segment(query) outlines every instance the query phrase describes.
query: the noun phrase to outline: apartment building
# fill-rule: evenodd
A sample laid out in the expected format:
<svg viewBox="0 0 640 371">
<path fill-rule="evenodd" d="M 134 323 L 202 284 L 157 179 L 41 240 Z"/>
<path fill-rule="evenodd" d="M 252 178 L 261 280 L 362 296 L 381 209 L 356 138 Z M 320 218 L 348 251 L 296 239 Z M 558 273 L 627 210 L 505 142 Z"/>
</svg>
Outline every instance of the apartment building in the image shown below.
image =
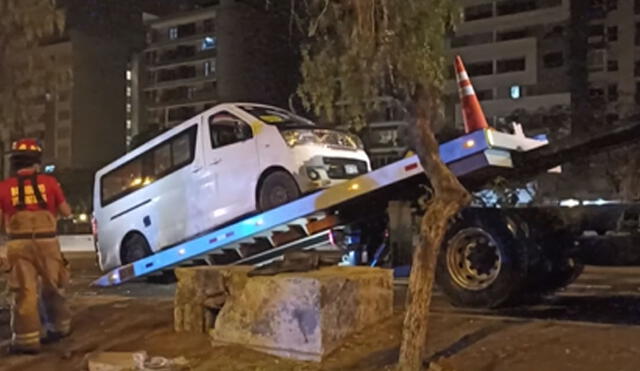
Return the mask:
<svg viewBox="0 0 640 371">
<path fill-rule="evenodd" d="M 588 35 L 588 67 L 589 97 L 601 106 L 600 118 L 604 117 L 606 123 L 611 124 L 619 120 L 640 113 L 637 108 L 640 101 L 640 29 L 640 0 L 593 0 L 591 4 Z"/>
<path fill-rule="evenodd" d="M 12 140 L 22 136 L 36 137 L 43 140 L 45 147 L 44 160 L 55 165 L 58 170 L 77 171 L 81 170 L 92 171 L 124 153 L 126 148 L 125 137 L 125 74 L 129 54 L 143 38 L 141 13 L 136 6 L 121 2 L 94 2 L 79 0 L 60 1 L 61 9 L 66 15 L 66 28 L 63 33 L 42 41 L 33 58 L 33 82 L 31 104 L 28 109 L 34 117 L 17 126 L 12 123 L 2 123 L 2 146 L 8 149 Z"/>
<path fill-rule="evenodd" d="M 52 42 L 44 44 L 38 49 L 34 58 L 35 68 L 40 78 L 47 82 L 42 83 L 41 89 L 36 89 L 31 99 L 32 103 L 30 109 L 36 119 L 26 123 L 18 131 L 14 131 L 6 138 L 8 143 L 20 136 L 24 136 L 41 138 L 44 142 L 45 150 L 43 155 L 46 162 L 55 162 L 62 166 L 69 166 L 71 159 L 70 155 L 71 127 L 71 91 L 73 84 L 73 73 L 71 68 L 72 48 L 70 40 L 63 38 Z"/>
<path fill-rule="evenodd" d="M 493 125 L 507 124 L 510 118 L 523 112 L 529 113 L 552 111 L 571 106 L 570 80 L 568 73 L 568 29 L 570 21 L 570 0 L 459 0 L 459 4 L 463 7 L 464 18 L 453 36 L 447 39 L 449 68 L 449 79 L 445 86 L 445 97 L 446 131 L 452 132 L 463 127 L 458 91 L 453 65 L 454 58 L 457 54 L 462 57 L 489 122 Z M 383 165 L 397 158 L 406 151 L 408 144 L 402 133 L 406 133 L 407 126 L 395 104 L 390 102 L 383 109 L 371 114 L 365 140 L 369 146 L 374 164 Z M 528 125 L 527 131 L 536 134 L 548 132 L 548 128 L 539 125 Z"/>
<path fill-rule="evenodd" d="M 278 19 L 276 15 L 265 13 L 258 8 L 230 0 L 223 0 L 200 4 L 194 9 L 160 17 L 145 14 L 146 36 L 146 47 L 142 52 L 132 57 L 132 83 L 134 94 L 132 98 L 133 111 L 131 121 L 131 132 L 135 134 L 169 128 L 220 102 L 231 101 L 250 101 L 282 105 L 286 105 L 289 97 L 294 91 L 297 78 L 297 60 L 294 55 L 295 46 L 282 40 L 288 40 L 288 24 Z"/>
<path fill-rule="evenodd" d="M 453 37 L 448 40 L 450 61 L 457 54 L 463 58 L 489 122 L 498 126 L 516 111 L 536 112 L 548 110 L 558 106 L 571 106 L 570 82 L 568 76 L 568 28 L 570 20 L 570 0 L 463 0 L 459 3 L 464 7 L 464 19 Z M 454 74 L 451 66 L 451 78 L 446 87 L 449 103 L 447 112 L 459 128 L 462 124 L 462 120 Z M 545 128 L 528 128 L 543 132 Z"/>
<path fill-rule="evenodd" d="M 136 124 L 136 131 L 140 131 L 139 124 L 142 116 L 146 119 L 144 125 L 154 125 L 160 127 L 170 127 L 217 103 L 216 74 L 216 62 L 217 40 L 214 27 L 215 9 L 193 11 L 161 18 L 147 16 L 147 46 L 143 53 L 134 60 L 133 80 L 137 82 L 142 92 L 141 102 L 145 104 L 137 108 L 145 111 L 139 114 Z"/>
</svg>

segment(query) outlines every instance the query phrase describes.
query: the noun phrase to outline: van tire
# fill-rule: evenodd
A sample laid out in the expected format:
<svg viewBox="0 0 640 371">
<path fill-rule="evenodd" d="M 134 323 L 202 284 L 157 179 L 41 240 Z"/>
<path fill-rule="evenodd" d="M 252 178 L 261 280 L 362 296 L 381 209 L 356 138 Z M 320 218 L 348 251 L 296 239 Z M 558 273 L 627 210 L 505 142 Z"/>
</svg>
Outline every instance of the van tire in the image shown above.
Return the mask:
<svg viewBox="0 0 640 371">
<path fill-rule="evenodd" d="M 258 191 L 258 206 L 260 211 L 266 211 L 296 199 L 300 196 L 300 191 L 294 179 L 287 173 L 283 171 L 274 171 L 265 177 L 260 184 L 260 187 Z"/>
<path fill-rule="evenodd" d="M 141 233 L 133 232 L 126 236 L 122 244 L 121 253 L 121 261 L 123 265 L 128 264 L 151 255 L 152 253 L 151 249 L 148 242 L 145 237 Z"/>
</svg>

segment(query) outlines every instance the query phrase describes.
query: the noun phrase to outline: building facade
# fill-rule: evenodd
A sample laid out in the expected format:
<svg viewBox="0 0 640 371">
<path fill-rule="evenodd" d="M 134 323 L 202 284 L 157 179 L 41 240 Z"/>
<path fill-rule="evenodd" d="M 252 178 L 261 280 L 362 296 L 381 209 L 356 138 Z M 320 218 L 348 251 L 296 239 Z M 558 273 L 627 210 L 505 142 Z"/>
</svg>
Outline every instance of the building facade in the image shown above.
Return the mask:
<svg viewBox="0 0 640 371">
<path fill-rule="evenodd" d="M 66 16 L 66 29 L 59 35 L 42 41 L 34 53 L 33 63 L 34 83 L 29 111 L 35 113 L 34 118 L 18 126 L 6 122 L 2 129 L 3 148 L 9 148 L 10 142 L 21 136 L 35 137 L 43 140 L 45 147 L 44 160 L 55 165 L 58 170 L 82 170 L 93 171 L 119 156 L 125 152 L 126 88 L 126 75 L 128 56 L 143 37 L 141 13 L 137 8 L 126 4 L 68 0 L 61 3 Z"/>
<path fill-rule="evenodd" d="M 190 117 L 214 104 L 217 100 L 216 77 L 216 58 L 217 40 L 214 27 L 215 9 L 207 9 L 161 18 L 151 18 L 147 23 L 147 48 L 134 61 L 133 85 L 138 84 L 141 95 L 138 107 L 141 111 L 136 118 L 135 130 L 140 131 L 140 125 L 170 127 Z"/>
<path fill-rule="evenodd" d="M 33 54 L 33 83 L 28 111 L 34 113 L 33 118 L 20 123 L 4 123 L 0 129 L 3 150 L 9 149 L 12 141 L 23 136 L 40 138 L 45 147 L 43 158 L 45 165 L 55 165 L 55 172 L 75 213 L 85 222 L 91 207 L 93 172 L 126 152 L 126 76 L 127 64 L 131 51 L 141 47 L 144 36 L 140 9 L 131 2 L 106 2 L 90 0 L 67 0 L 59 2 L 61 9 L 66 15 L 66 26 L 62 33 L 42 41 Z M 8 157 L 5 152 L 3 172 L 6 177 L 9 173 Z"/>
<path fill-rule="evenodd" d="M 640 0 L 461 0 L 463 21 L 447 41 L 450 72 L 445 88 L 446 114 L 449 129 L 460 130 L 463 126 L 457 86 L 453 69 L 454 56 L 460 55 L 463 59 L 489 123 L 502 130 L 508 129 L 511 121 L 521 122 L 527 135 L 547 134 L 551 140 L 590 131 L 607 130 L 639 114 L 640 96 Z M 545 203 L 570 198 L 585 200 L 619 198 L 632 151 L 624 149 L 615 153 L 609 153 L 567 164 L 562 175 L 543 175 L 538 178 L 538 201 Z M 407 127 L 402 121 L 387 114 L 370 119 L 368 143 L 374 163 L 382 165 L 398 157 L 406 148 L 407 144 L 399 133 Z"/>
<path fill-rule="evenodd" d="M 489 122 L 494 125 L 502 125 L 517 111 L 533 112 L 551 110 L 554 106 L 571 106 L 571 92 L 568 70 L 569 49 L 567 36 L 570 23 L 570 0 L 462 0 L 464 19 L 453 37 L 449 39 L 449 59 L 453 62 L 455 54 L 462 57 Z M 447 113 L 459 128 L 463 125 L 453 67 L 451 67 L 451 79 L 445 87 L 449 103 Z M 544 128 L 535 128 L 535 131 L 544 131 Z"/>
<path fill-rule="evenodd" d="M 295 53 L 296 47 L 282 40 L 288 40 L 288 30 L 285 23 L 279 21 L 278 16 L 266 12 L 260 8 L 229 0 L 200 5 L 194 9 L 160 17 L 146 15 L 146 47 L 142 52 L 132 57 L 132 78 L 131 83 L 133 87 L 131 129 L 132 135 L 169 128 L 221 102 L 236 101 L 249 101 L 280 105 L 287 105 L 289 95 L 294 92 L 298 74 Z"/>
</svg>

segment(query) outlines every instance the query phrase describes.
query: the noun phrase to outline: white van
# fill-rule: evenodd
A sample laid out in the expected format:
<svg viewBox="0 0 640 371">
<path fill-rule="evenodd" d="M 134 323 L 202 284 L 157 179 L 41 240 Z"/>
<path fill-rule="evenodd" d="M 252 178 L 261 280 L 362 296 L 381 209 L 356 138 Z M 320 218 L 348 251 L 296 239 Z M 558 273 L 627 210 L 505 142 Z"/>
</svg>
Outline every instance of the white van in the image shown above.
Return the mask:
<svg viewBox="0 0 640 371">
<path fill-rule="evenodd" d="M 103 271 L 134 261 L 251 213 L 267 210 L 318 189 L 326 187 L 370 171 L 370 163 L 359 138 L 349 133 L 319 128 L 311 122 L 288 111 L 266 105 L 236 103 L 218 105 L 188 120 L 155 138 L 98 171 L 95 176 L 94 197 L 94 232 L 99 263 Z"/>
</svg>

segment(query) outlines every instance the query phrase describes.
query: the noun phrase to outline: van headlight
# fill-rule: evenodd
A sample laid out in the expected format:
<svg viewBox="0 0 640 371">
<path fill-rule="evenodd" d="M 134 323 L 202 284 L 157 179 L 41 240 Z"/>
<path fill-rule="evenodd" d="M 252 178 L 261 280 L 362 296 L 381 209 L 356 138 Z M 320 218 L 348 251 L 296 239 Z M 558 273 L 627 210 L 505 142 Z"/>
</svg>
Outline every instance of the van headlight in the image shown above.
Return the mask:
<svg viewBox="0 0 640 371">
<path fill-rule="evenodd" d="M 363 142 L 355 135 L 348 133 L 333 130 L 321 129 L 294 129 L 282 131 L 282 135 L 287 144 L 291 147 L 308 144 L 320 144 L 339 148 L 363 150 L 364 148 Z"/>
<path fill-rule="evenodd" d="M 349 134 L 350 139 L 352 140 L 358 150 L 364 150 L 364 145 L 362 141 L 358 136 L 351 134 Z"/>
<path fill-rule="evenodd" d="M 316 143 L 317 144 L 321 143 L 318 137 L 314 134 L 312 130 L 303 130 L 298 129 L 292 130 L 283 131 L 282 135 L 285 141 L 290 147 L 294 147 L 299 145 L 312 144 Z"/>
</svg>

